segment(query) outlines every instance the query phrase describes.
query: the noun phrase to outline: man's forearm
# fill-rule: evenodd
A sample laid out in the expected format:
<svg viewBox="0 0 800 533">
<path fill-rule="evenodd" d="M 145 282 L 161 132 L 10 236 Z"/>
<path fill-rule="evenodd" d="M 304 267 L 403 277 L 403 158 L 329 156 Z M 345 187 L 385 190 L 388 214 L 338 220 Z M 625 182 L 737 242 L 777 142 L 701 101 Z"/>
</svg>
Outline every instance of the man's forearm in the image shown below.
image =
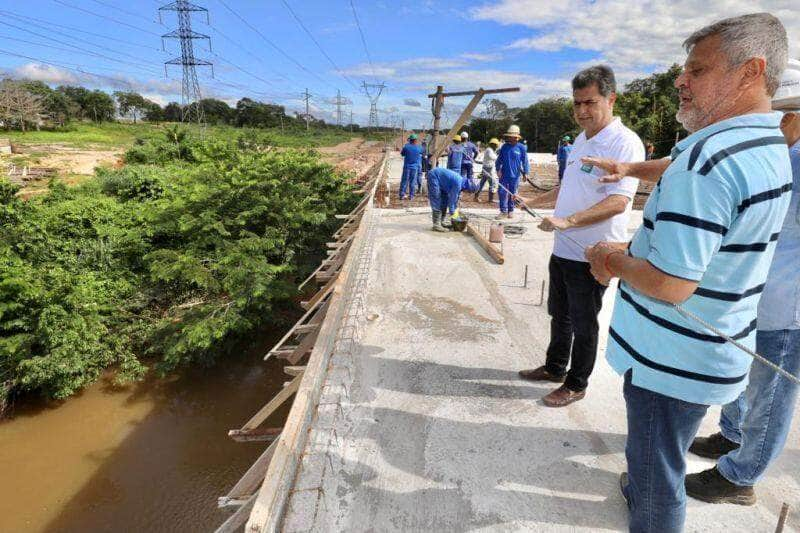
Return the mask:
<svg viewBox="0 0 800 533">
<path fill-rule="evenodd" d="M 649 182 L 657 182 L 660 178 L 671 162 L 671 158 L 664 158 L 646 161 L 625 163 L 628 167 L 627 176 L 634 177 Z"/>
<path fill-rule="evenodd" d="M 621 251 L 610 254 L 605 262 L 611 274 L 621 279 L 641 293 L 653 298 L 675 304 L 683 302 L 693 294 L 697 287 L 697 283 L 687 280 L 671 276 L 659 270 L 647 261 L 629 256 Z"/>
<path fill-rule="evenodd" d="M 587 209 L 573 214 L 566 218 L 571 227 L 580 227 L 589 226 L 608 219 L 620 213 L 624 212 L 630 200 L 628 197 L 621 195 L 611 195 Z"/>
</svg>

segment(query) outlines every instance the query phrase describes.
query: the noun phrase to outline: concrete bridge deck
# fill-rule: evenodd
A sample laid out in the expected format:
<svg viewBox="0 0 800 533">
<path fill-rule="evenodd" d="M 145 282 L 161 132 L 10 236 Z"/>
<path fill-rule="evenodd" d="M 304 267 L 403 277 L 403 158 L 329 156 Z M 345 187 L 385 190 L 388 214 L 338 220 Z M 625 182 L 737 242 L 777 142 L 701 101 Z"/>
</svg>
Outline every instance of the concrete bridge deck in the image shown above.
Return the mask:
<svg viewBox="0 0 800 533">
<path fill-rule="evenodd" d="M 370 250 L 364 257 L 363 313 L 359 332 L 348 349 L 334 353 L 322 384 L 322 395 L 277 528 L 283 531 L 626 531 L 628 513 L 617 487 L 618 474 L 624 470 L 625 414 L 620 381 L 604 361 L 605 333 L 601 340 L 601 351 L 586 399 L 565 409 L 546 409 L 539 400 L 553 387 L 519 381 L 516 370 L 542 364 L 549 333 L 546 305 L 540 305 L 542 279 L 546 278 L 552 235 L 538 231 L 530 216 L 515 221 L 527 229 L 521 238 L 505 240 L 505 265 L 495 265 L 473 239 L 464 234 L 431 232 L 428 211 L 373 209 L 368 215 Z M 800 434 L 795 426 L 786 451 L 758 489 L 759 504 L 754 507 L 703 504 L 690 500 L 686 531 L 774 531 L 782 501 L 800 508 Z M 611 311 L 614 289 L 607 290 L 600 329 L 605 332 Z M 700 432 L 713 432 L 718 409 L 712 409 Z M 690 472 L 707 468 L 713 463 L 690 456 Z M 396 159 L 391 161 L 390 176 L 399 176 Z M 523 287 L 525 265 L 529 267 L 528 288 Z M 641 221 L 640 213 L 634 213 L 631 230 Z M 800 525 L 797 513 L 789 526 Z M 474 214 L 494 215 L 488 210 Z"/>
</svg>

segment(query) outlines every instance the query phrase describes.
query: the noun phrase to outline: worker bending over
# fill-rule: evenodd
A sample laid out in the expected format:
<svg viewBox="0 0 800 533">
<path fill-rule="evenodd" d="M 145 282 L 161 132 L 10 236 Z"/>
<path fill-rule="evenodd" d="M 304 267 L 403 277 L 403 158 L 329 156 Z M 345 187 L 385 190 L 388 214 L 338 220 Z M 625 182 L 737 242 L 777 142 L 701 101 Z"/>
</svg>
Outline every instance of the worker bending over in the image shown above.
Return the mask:
<svg viewBox="0 0 800 533">
<path fill-rule="evenodd" d="M 473 192 L 477 189 L 477 182 L 463 177 L 458 173 L 452 170 L 439 167 L 431 170 L 427 173 L 428 196 L 432 211 L 433 231 L 442 232 L 448 231 L 442 224 L 443 219 L 448 220 L 457 209 L 461 191 L 466 190 Z"/>
<path fill-rule="evenodd" d="M 421 171 L 423 149 L 419 144 L 418 138 L 416 134 L 411 134 L 408 139 L 408 143 L 402 148 L 401 155 L 404 159 L 399 195 L 400 200 L 408 198 L 413 200 Z"/>
<path fill-rule="evenodd" d="M 519 142 L 521 136 L 519 126 L 511 125 L 504 136 L 505 142 L 498 152 L 495 166 L 498 176 L 500 187 L 499 195 L 500 213 L 496 219 L 513 218 L 514 202 L 514 196 L 518 190 L 520 177 L 526 178 L 530 172 L 526 146 Z"/>
<path fill-rule="evenodd" d="M 462 145 L 462 160 L 460 172 L 462 176 L 471 180 L 473 179 L 474 175 L 473 163 L 479 152 L 477 148 L 469 139 L 469 136 L 467 132 L 463 132 L 460 134 Z"/>
</svg>

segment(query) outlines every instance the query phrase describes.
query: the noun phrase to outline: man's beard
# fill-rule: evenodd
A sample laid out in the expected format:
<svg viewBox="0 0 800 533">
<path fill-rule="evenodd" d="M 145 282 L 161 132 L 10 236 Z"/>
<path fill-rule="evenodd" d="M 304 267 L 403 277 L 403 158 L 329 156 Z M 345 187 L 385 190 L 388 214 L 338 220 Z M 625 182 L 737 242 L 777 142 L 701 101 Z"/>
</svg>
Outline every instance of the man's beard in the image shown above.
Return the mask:
<svg viewBox="0 0 800 533">
<path fill-rule="evenodd" d="M 692 133 L 702 128 L 701 123 L 706 114 L 701 111 L 696 109 L 686 109 L 679 107 L 676 115 L 676 119 L 688 132 Z"/>
</svg>

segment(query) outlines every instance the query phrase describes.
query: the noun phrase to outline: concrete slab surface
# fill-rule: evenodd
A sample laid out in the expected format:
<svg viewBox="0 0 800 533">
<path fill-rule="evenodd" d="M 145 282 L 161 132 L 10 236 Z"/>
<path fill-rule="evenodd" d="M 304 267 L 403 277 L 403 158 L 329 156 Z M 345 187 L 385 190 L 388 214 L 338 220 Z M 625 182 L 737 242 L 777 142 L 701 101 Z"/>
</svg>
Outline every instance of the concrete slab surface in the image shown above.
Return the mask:
<svg viewBox="0 0 800 533">
<path fill-rule="evenodd" d="M 505 265 L 495 265 L 474 240 L 463 233 L 433 234 L 427 210 L 378 210 L 365 301 L 363 328 L 352 354 L 334 357 L 319 415 L 314 423 L 284 523 L 284 531 L 626 531 L 627 510 L 618 490 L 618 475 L 625 469 L 624 452 L 626 423 L 621 380 L 604 361 L 604 349 L 614 290 L 607 290 L 602 315 L 601 353 L 585 400 L 564 409 L 546 409 L 539 400 L 554 387 L 519 381 L 517 370 L 542 365 L 549 336 L 549 319 L 540 298 L 553 236 L 539 231 L 529 216 L 513 222 L 526 230 L 522 237 L 504 242 Z M 709 505 L 690 500 L 686 531 L 773 532 L 782 501 L 799 510 L 791 519 L 789 531 L 800 526 L 800 434 L 795 424 L 786 451 L 758 489 L 758 506 Z M 714 432 L 719 409 L 711 409 L 700 433 Z M 710 467 L 712 462 L 689 456 L 690 472 Z M 493 216 L 492 210 L 471 211 L 476 216 Z M 641 213 L 634 213 L 631 230 L 641 221 Z M 529 267 L 528 288 L 523 287 L 525 265 Z"/>
</svg>

